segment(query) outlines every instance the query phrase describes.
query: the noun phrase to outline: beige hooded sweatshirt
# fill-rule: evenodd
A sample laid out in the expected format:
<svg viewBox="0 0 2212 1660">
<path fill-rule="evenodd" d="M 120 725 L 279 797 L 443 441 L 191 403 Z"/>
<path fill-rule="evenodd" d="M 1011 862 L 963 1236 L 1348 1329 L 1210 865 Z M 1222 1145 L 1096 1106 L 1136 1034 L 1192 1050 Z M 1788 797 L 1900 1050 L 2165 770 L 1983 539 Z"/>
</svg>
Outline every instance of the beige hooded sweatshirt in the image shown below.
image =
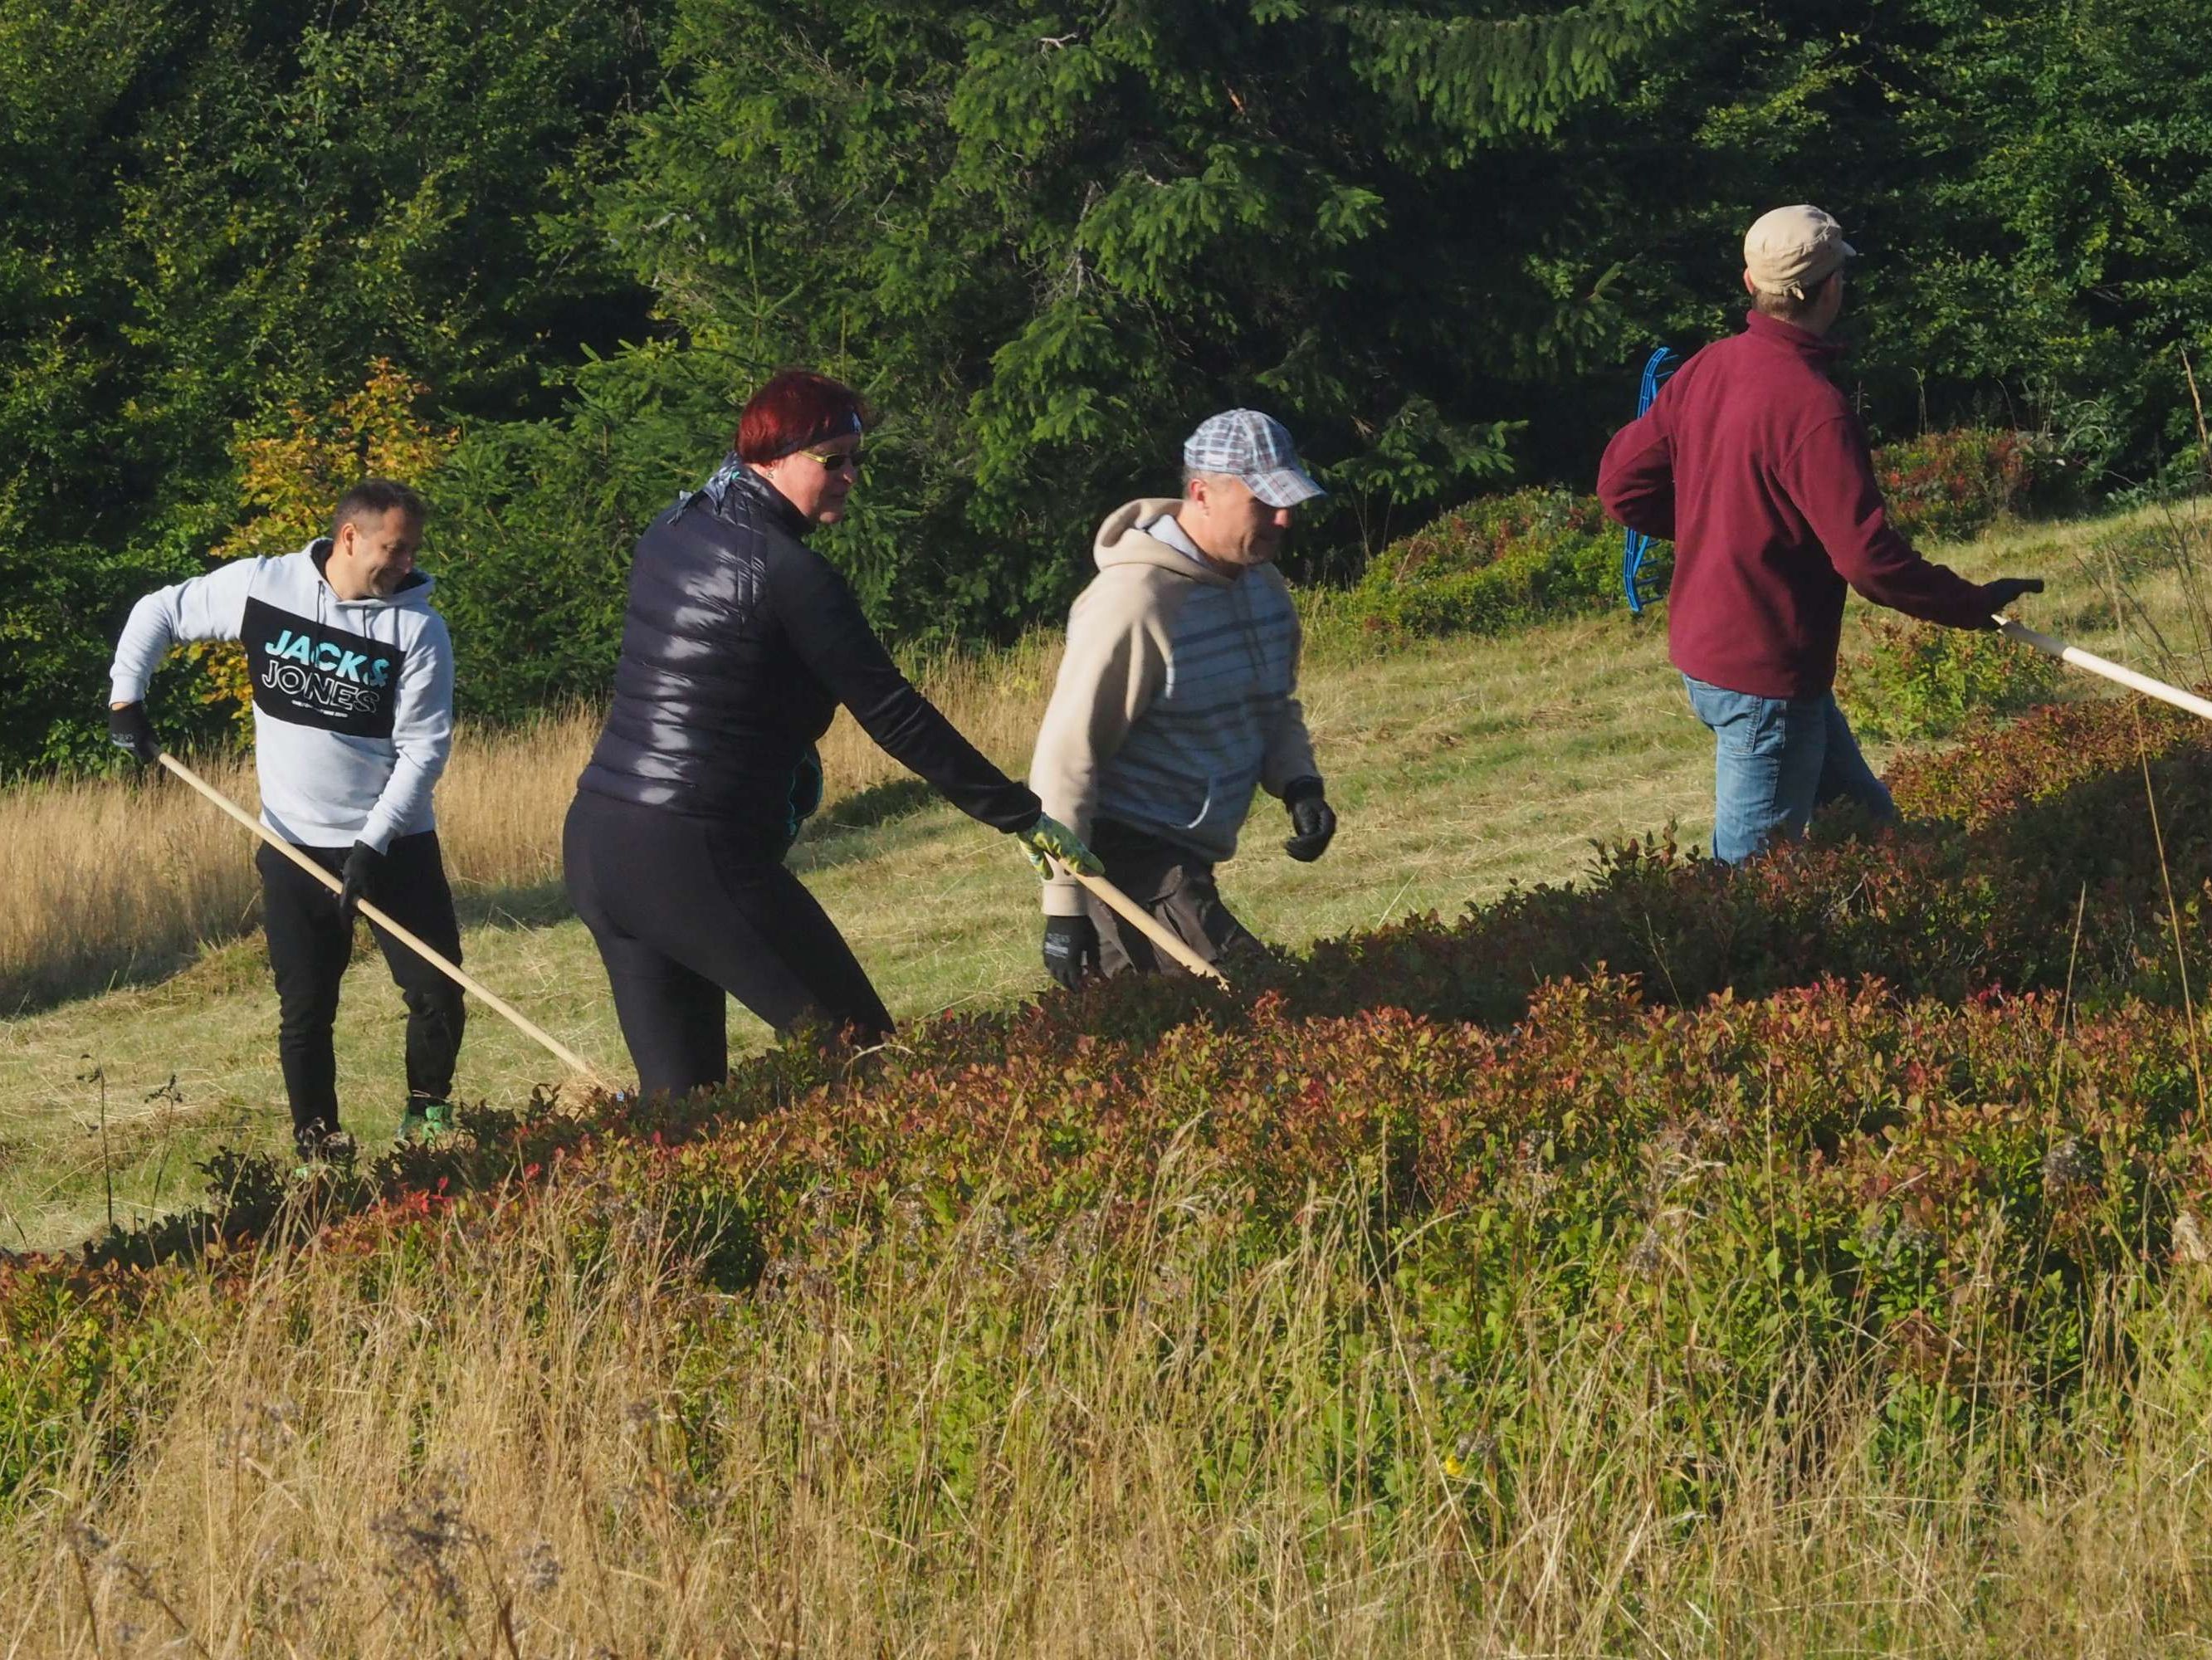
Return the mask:
<svg viewBox="0 0 2212 1660">
<path fill-rule="evenodd" d="M 1230 577 L 1140 529 L 1181 508 L 1177 498 L 1141 498 L 1106 519 L 1093 543 L 1099 572 L 1073 604 L 1056 685 L 1039 734 L 1028 781 L 1048 812 L 1087 838 L 1103 818 L 1178 845 L 1209 864 L 1231 859 L 1256 786 L 1277 796 L 1295 779 L 1319 775 L 1296 690 L 1302 631 L 1286 585 L 1271 564 Z M 1065 878 L 1045 885 L 1046 915 L 1080 914 L 1081 891 Z"/>
</svg>

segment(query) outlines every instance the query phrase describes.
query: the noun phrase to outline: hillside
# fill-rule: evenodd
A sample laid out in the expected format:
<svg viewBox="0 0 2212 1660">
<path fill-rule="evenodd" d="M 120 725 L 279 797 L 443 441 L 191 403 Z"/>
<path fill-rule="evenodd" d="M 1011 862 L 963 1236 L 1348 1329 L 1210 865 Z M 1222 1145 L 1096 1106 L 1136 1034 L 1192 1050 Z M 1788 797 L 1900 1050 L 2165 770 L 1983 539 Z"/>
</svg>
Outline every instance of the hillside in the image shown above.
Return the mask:
<svg viewBox="0 0 2212 1660">
<path fill-rule="evenodd" d="M 1305 701 L 1344 828 L 1326 860 L 1309 868 L 1280 855 L 1279 814 L 1263 803 L 1224 881 L 1231 900 L 1262 935 L 1291 947 L 1431 910 L 1449 918 L 1514 884 L 1572 879 L 1588 868 L 1593 842 L 1675 826 L 1686 844 L 1710 833 L 1710 740 L 1687 714 L 1665 656 L 1662 621 L 1610 613 L 1491 640 L 1435 642 L 1377 654 L 1352 629 L 1323 624 L 1310 654 Z M 0 1241 L 19 1249 L 81 1239 L 106 1220 L 97 1067 L 106 1085 L 106 1166 L 120 1222 L 188 1201 L 198 1191 L 193 1164 L 217 1144 L 276 1151 L 286 1125 L 272 1043 L 276 1008 L 256 939 L 215 946 L 180 976 L 0 1023 Z M 1031 878 L 1010 848 L 926 794 L 893 781 L 833 800 L 793 856 L 904 1023 L 943 1012 L 997 1007 L 1042 990 Z M 556 885 L 558 826 L 590 726 L 571 721 L 489 758 L 490 777 L 471 780 L 465 748 L 441 796 L 464 909 L 477 919 L 464 951 L 471 970 L 565 1041 L 619 1076 L 624 1062 L 601 967 Z M 2067 526 L 2021 526 L 1940 553 L 1971 573 L 2043 571 L 2053 591 L 2027 615 L 2051 629 L 2148 664 L 2160 657 L 2146 621 L 2162 623 L 2168 656 L 2189 645 L 2189 598 L 2154 556 L 2195 534 L 2193 523 L 2155 510 Z M 357 952 L 337 1032 L 341 1102 L 367 1140 L 387 1134 L 397 1115 L 400 1005 L 373 950 Z M 1009 766 L 1018 769 L 1049 678 L 1049 648 L 937 680 L 950 708 Z M 512 1103 L 555 1075 L 548 1058 L 495 1016 L 479 1010 L 470 1028 L 459 1089 L 465 1098 Z M 246 848 L 211 812 L 172 787 L 162 815 L 182 815 L 217 860 L 234 857 L 241 900 L 251 890 Z M 828 747 L 831 781 L 888 779 L 894 769 L 843 726 Z M 765 1031 L 733 1005 L 731 1032 L 739 1053 L 759 1047 Z M 1869 650 L 1865 607 L 1855 605 L 1846 655 Z M 124 829 L 125 859 L 143 852 L 135 816 Z M 2063 692 L 2094 696 L 2101 684 L 2075 677 Z M 485 879 L 494 866 L 531 879 Z"/>
<path fill-rule="evenodd" d="M 12 1651 L 45 1653 L 1201 1655 L 2189 1653 L 2212 1635 L 2205 1461 L 2212 1456 L 2212 1188 L 2198 1004 L 2212 966 L 2212 729 L 2178 713 L 2109 698 L 2045 708 L 1895 759 L 1905 826 L 1868 840 L 1832 832 L 1733 873 L 1652 842 L 1614 849 L 1572 885 L 1509 889 L 1452 919 L 1367 924 L 1244 975 L 1239 992 L 1128 980 L 1031 1003 L 989 995 L 872 1054 L 800 1043 L 751 1056 L 716 1098 L 558 1110 L 511 1097 L 464 1113 L 464 1134 L 287 1186 L 279 1163 L 222 1154 L 207 1207 L 69 1256 L 0 1257 L 0 1599 Z M 1605 767 L 1565 683 L 1625 636 L 1602 621 L 1500 643 L 1497 662 L 1457 649 L 1341 672 L 1416 731 L 1469 687 L 1579 737 L 1500 751 L 1498 775 L 1340 704 L 1333 732 L 1369 738 L 1359 797 L 1397 837 L 1455 800 L 1446 835 Z M 942 907 L 986 890 L 917 814 L 827 870 L 839 883 L 935 873 Z M 942 956 L 902 970 L 908 1006 L 988 980 L 950 917 L 919 919 Z M 2049 532 L 2039 557 L 2106 550 L 2119 576 L 2130 526 Z M 2138 568 L 2131 591 L 2174 642 L 2187 611 Z"/>
</svg>

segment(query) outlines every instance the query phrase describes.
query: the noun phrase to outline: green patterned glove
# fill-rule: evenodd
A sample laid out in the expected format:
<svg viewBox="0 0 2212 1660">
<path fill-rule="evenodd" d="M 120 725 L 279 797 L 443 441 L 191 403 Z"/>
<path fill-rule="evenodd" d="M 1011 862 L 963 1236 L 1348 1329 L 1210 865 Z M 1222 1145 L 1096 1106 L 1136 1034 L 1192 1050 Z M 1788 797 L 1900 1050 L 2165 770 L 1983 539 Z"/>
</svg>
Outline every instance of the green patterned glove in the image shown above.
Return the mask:
<svg viewBox="0 0 2212 1660">
<path fill-rule="evenodd" d="M 1067 826 L 1042 813 L 1029 829 L 1013 833 L 1041 878 L 1050 880 L 1054 873 L 1049 861 L 1055 859 L 1073 872 L 1092 876 L 1103 876 L 1105 868 L 1097 856 Z"/>
</svg>

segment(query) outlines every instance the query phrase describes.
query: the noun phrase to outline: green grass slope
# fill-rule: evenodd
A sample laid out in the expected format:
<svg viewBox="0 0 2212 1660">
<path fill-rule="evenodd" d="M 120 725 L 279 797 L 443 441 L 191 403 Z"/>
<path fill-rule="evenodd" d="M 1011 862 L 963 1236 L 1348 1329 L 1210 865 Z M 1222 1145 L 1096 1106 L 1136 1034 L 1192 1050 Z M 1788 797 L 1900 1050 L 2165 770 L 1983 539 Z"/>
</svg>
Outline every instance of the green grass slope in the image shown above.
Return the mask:
<svg viewBox="0 0 2212 1660">
<path fill-rule="evenodd" d="M 1439 641 L 1379 655 L 1324 618 L 1310 655 L 1305 701 L 1343 828 L 1326 860 L 1308 867 L 1282 855 L 1279 810 L 1261 802 L 1223 885 L 1233 905 L 1261 935 L 1293 947 L 1430 909 L 1449 915 L 1516 882 L 1568 879 L 1587 867 L 1592 842 L 1675 824 L 1686 842 L 1710 834 L 1710 739 L 1687 713 L 1664 652 L 1663 615 L 1637 621 L 1621 612 L 1535 628 L 1506 639 Z M 112 1214 L 123 1224 L 191 1201 L 202 1185 L 193 1164 L 217 1146 L 277 1150 L 286 1125 L 274 1050 L 275 1002 L 256 939 L 219 947 L 178 977 L 0 1024 L 0 1245 L 47 1248 L 86 1237 Z M 902 1022 L 1037 994 L 1035 883 L 1007 844 L 938 802 L 865 829 L 810 834 L 793 861 L 830 911 Z M 2160 511 L 2069 525 L 2014 526 L 1939 554 L 1972 575 L 2041 573 L 2054 590 L 2025 615 L 2040 625 L 2165 672 L 2188 673 L 2198 605 L 2170 555 L 2190 544 L 2192 527 Z M 551 891 L 510 897 L 501 922 L 470 933 L 464 955 L 483 981 L 611 1073 L 626 1068 L 604 976 L 588 937 Z M 377 953 L 361 951 L 348 979 L 337 1038 L 342 1110 L 364 1140 L 388 1135 L 398 1116 L 402 1010 Z M 476 1009 L 463 1057 L 459 1094 L 505 1104 L 557 1077 L 551 1060 L 488 1009 Z M 733 1049 L 761 1048 L 766 1030 L 732 1005 Z M 1845 653 L 1865 649 L 1867 607 L 1854 604 Z M 2093 696 L 2100 685 L 2081 678 L 2063 690 Z"/>
</svg>

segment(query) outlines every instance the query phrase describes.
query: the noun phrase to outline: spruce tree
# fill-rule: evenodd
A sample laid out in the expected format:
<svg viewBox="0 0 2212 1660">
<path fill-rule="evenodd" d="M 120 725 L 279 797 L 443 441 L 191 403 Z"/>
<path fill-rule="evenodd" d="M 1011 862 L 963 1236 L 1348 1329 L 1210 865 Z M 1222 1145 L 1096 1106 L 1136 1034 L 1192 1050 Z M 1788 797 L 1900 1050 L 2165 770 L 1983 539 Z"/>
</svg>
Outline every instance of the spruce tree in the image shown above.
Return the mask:
<svg viewBox="0 0 2212 1660">
<path fill-rule="evenodd" d="M 905 630 L 1000 629 L 1062 600 L 1085 573 L 1091 526 L 1127 496 L 1173 489 L 1178 441 L 1207 411 L 1241 403 L 1284 417 L 1338 492 L 1307 553 L 1352 553 L 1445 494 L 1505 472 L 1525 389 L 1611 345 L 1602 271 L 1577 267 L 1572 170 L 1544 140 L 1576 111 L 1606 97 L 1683 16 L 1676 0 L 1515 9 L 1474 4 L 1328 6 L 1200 0 L 1050 7 L 1006 0 L 952 8 L 890 0 L 685 0 L 671 55 L 672 94 L 641 123 L 623 179 L 602 200 L 605 226 L 688 340 L 750 374 L 801 360 L 856 379 L 890 410 L 868 493 L 903 510 L 858 525 L 841 545 L 879 616 Z"/>
</svg>

